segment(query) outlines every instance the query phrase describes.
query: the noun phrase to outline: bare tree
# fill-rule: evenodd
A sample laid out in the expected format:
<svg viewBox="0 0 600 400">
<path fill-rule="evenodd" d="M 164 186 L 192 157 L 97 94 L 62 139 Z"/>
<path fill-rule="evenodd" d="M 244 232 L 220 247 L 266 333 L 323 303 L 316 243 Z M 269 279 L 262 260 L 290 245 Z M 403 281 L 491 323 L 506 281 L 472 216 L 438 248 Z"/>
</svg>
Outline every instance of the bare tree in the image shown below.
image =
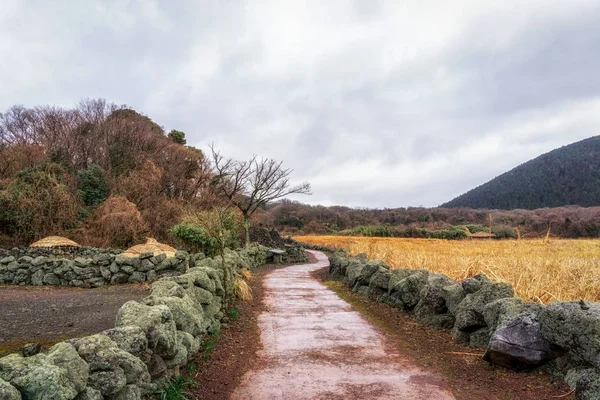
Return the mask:
<svg viewBox="0 0 600 400">
<path fill-rule="evenodd" d="M 292 194 L 310 194 L 310 184 L 306 182 L 294 186 L 290 185 L 290 176 L 293 170 L 283 168 L 282 163 L 272 159 L 254 156 L 246 161 L 238 161 L 230 158 L 226 159 L 211 145 L 212 159 L 215 169 L 218 188 L 233 205 L 239 209 L 243 216 L 245 233 L 245 243 L 247 247 L 250 242 L 250 218 L 258 208 L 276 200 Z"/>
</svg>

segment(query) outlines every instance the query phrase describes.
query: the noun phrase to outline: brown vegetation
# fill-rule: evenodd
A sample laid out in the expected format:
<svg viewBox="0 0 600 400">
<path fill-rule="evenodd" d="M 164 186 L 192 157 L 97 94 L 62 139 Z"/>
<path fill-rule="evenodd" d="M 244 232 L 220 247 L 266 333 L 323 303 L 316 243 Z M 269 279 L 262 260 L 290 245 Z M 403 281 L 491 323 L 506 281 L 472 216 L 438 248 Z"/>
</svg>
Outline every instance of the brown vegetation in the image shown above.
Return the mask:
<svg viewBox="0 0 600 400">
<path fill-rule="evenodd" d="M 164 129 L 145 116 L 124 106 L 118 106 L 102 100 L 85 100 L 73 108 L 42 106 L 31 108 L 16 105 L 0 115 L 0 245 L 27 244 L 36 239 L 52 234 L 77 237 L 83 244 L 124 246 L 140 240 L 148 230 L 160 240 L 169 241 L 169 230 L 187 209 L 211 207 L 215 196 L 209 195 L 212 175 L 209 164 L 200 150 L 185 146 L 185 137 L 181 131 L 175 136 L 167 136 Z"/>
<path fill-rule="evenodd" d="M 446 240 L 426 239 L 376 238 L 329 236 L 300 236 L 295 239 L 311 244 L 343 248 L 354 254 L 365 253 L 372 259 L 381 259 L 394 268 L 424 269 L 442 273 L 458 281 L 484 272 L 491 280 L 508 282 L 512 284 L 517 295 L 527 300 L 548 303 L 559 300 L 563 301 L 576 300 L 600 301 L 600 260 L 598 256 L 600 249 L 600 242 L 596 240 L 566 240 L 562 239 L 452 241 Z"/>
</svg>

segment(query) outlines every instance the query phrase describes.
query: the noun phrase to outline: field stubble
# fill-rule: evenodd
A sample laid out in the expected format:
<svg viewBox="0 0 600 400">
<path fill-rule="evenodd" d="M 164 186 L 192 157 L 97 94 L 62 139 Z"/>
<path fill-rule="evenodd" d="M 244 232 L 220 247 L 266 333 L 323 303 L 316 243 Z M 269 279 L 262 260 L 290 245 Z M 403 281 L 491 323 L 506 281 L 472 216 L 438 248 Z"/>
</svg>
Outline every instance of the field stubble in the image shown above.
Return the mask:
<svg viewBox="0 0 600 400">
<path fill-rule="evenodd" d="M 393 268 L 426 269 L 430 271 L 442 273 L 456 280 L 460 280 L 483 272 L 494 281 L 511 282 L 517 295 L 526 300 L 548 303 L 559 300 L 564 301 L 575 300 L 600 301 L 600 240 L 566 240 L 561 239 L 541 240 L 473 240 L 453 241 L 447 240 L 326 236 L 299 236 L 294 239 L 310 244 L 344 248 L 352 254 L 366 253 L 370 259 L 381 259 Z"/>
</svg>

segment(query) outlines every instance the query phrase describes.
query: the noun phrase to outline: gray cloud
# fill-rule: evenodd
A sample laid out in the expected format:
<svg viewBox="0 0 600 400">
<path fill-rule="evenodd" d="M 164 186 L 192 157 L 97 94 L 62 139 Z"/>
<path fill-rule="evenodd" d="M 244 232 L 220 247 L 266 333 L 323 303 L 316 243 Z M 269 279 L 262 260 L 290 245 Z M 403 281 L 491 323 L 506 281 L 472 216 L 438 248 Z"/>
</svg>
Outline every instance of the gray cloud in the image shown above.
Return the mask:
<svg viewBox="0 0 600 400">
<path fill-rule="evenodd" d="M 541 153 L 600 132 L 600 90 L 598 49 L 600 44 L 600 8 L 595 1 L 548 2 L 539 0 L 508 4 L 502 1 L 412 2 L 380 1 L 298 2 L 138 1 L 56 2 L 3 0 L 0 27 L 0 110 L 15 104 L 73 104 L 83 97 L 102 97 L 144 112 L 164 127 L 185 130 L 190 143 L 205 149 L 212 141 L 227 155 L 243 159 L 255 154 L 276 158 L 295 170 L 294 178 L 312 182 L 314 196 L 297 198 L 307 202 L 370 207 L 435 206 Z"/>
</svg>

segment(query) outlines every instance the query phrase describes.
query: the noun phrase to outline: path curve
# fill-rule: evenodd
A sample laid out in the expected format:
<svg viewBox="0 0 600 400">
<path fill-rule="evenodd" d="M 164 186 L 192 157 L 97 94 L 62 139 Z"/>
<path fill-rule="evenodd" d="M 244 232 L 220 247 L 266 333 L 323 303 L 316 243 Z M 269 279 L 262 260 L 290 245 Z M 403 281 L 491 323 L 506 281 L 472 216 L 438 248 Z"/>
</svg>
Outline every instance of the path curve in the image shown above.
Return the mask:
<svg viewBox="0 0 600 400">
<path fill-rule="evenodd" d="M 317 257 L 318 263 L 291 266 L 273 271 L 264 280 L 266 292 L 265 303 L 267 310 L 260 315 L 258 320 L 263 348 L 257 355 L 256 367 L 245 374 L 232 396 L 234 400 L 299 399 L 390 399 L 445 400 L 455 399 L 446 389 L 441 377 L 418 368 L 396 349 L 387 345 L 382 334 L 368 323 L 334 292 L 310 276 L 310 272 L 329 265 L 327 258 L 322 252 L 311 252 Z"/>
</svg>

